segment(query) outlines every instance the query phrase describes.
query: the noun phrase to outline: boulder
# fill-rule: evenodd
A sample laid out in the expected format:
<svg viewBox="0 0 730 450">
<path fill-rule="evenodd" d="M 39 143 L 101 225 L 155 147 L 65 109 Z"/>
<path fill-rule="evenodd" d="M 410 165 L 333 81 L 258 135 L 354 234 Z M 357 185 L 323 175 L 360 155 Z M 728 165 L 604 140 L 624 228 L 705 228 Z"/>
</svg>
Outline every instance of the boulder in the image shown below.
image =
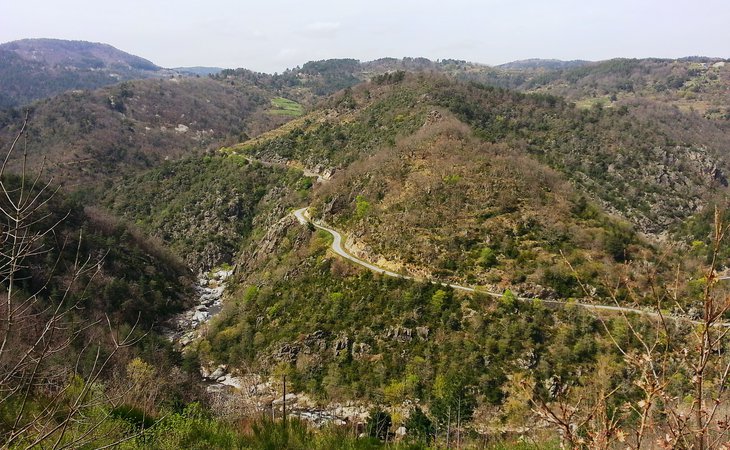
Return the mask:
<svg viewBox="0 0 730 450">
<path fill-rule="evenodd" d="M 349 346 L 349 337 L 346 335 L 341 335 L 334 343 L 334 356 L 338 356 L 347 350 Z"/>
<path fill-rule="evenodd" d="M 226 366 L 220 365 L 222 366 L 218 366 L 213 373 L 207 378 L 213 381 L 217 381 L 222 378 L 226 375 Z"/>
<path fill-rule="evenodd" d="M 287 404 L 292 404 L 296 402 L 297 400 L 297 395 L 292 393 L 286 395 L 284 398 L 280 397 L 276 399 L 271 403 L 274 405 L 281 405 L 284 403 L 284 399 L 285 399 Z"/>
</svg>

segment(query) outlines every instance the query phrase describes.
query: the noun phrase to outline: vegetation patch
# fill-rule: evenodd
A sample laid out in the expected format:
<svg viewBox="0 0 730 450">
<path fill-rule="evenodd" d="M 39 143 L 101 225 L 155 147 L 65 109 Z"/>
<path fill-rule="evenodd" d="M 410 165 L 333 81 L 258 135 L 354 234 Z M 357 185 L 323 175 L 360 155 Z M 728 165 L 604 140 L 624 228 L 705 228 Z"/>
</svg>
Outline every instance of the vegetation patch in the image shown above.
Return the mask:
<svg viewBox="0 0 730 450">
<path fill-rule="evenodd" d="M 291 100 L 281 97 L 277 97 L 271 100 L 273 108 L 269 112 L 270 114 L 287 116 L 296 117 L 303 115 L 304 111 L 303 106 L 295 101 Z"/>
</svg>

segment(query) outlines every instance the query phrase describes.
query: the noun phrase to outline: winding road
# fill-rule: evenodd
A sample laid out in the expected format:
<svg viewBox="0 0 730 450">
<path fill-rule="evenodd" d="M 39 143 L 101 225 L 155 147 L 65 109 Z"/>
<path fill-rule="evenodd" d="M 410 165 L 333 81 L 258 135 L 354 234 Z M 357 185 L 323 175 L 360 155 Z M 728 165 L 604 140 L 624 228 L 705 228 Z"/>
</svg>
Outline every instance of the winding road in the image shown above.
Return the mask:
<svg viewBox="0 0 730 450">
<path fill-rule="evenodd" d="M 332 250 L 338 255 L 358 265 L 377 273 L 392 277 L 417 281 L 427 281 L 465 292 L 478 293 L 498 298 L 502 297 L 503 293 L 489 291 L 483 288 L 467 286 L 430 280 L 420 280 L 410 276 L 397 273 L 372 264 L 357 257 L 347 251 L 343 244 L 345 240 L 340 232 L 319 221 L 311 219 L 308 213 L 308 206 L 294 211 L 293 213 L 297 220 L 303 225 L 310 223 L 315 227 L 327 232 L 333 236 Z M 519 300 L 529 302 L 538 300 L 544 304 L 562 306 L 570 304 L 597 311 L 604 311 L 639 314 L 658 318 L 663 316 L 656 312 L 621 306 L 559 301 L 560 300 L 548 300 L 526 297 L 515 297 Z M 730 323 L 717 323 L 722 326 L 730 326 Z M 696 324 L 701 322 L 692 320 Z"/>
</svg>

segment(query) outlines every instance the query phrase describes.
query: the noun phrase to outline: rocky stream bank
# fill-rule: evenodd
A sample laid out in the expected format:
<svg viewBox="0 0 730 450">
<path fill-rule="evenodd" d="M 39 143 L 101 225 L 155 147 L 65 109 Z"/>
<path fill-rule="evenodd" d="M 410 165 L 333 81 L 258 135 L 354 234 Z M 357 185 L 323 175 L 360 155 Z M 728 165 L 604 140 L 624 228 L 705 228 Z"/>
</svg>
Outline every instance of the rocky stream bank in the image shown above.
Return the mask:
<svg viewBox="0 0 730 450">
<path fill-rule="evenodd" d="M 283 382 L 266 379 L 259 374 L 243 373 L 239 370 L 212 361 L 201 365 L 200 369 L 201 379 L 214 410 L 219 415 L 233 417 L 269 415 L 280 417 L 286 404 L 287 415 L 305 420 L 315 426 L 320 426 L 328 424 L 360 426 L 366 422 L 370 406 L 353 402 L 322 404 L 315 401 L 305 394 L 288 392 L 284 398 L 283 391 Z M 208 323 L 222 310 L 227 281 L 234 270 L 215 270 L 199 277 L 195 290 L 197 297 L 194 306 L 170 319 L 163 330 L 165 335 L 180 352 L 190 351 L 191 344 L 206 334 Z"/>
</svg>

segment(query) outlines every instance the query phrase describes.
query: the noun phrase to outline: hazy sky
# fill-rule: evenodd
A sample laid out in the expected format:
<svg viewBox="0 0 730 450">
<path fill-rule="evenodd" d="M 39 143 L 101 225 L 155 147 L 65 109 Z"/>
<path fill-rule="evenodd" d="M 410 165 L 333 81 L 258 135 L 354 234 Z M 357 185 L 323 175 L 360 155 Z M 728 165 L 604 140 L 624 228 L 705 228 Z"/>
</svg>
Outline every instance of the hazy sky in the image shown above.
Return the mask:
<svg viewBox="0 0 730 450">
<path fill-rule="evenodd" d="M 366 1 L 286 0 L 237 1 L 231 0 L 26 0 L 20 1 L 0 0 L 0 42 L 32 37 L 48 37 L 103 42 L 166 67 L 193 66 L 245 67 L 253 70 L 272 72 L 299 65 L 310 60 L 345 57 L 367 60 L 383 57 L 422 56 L 432 59 L 451 58 L 494 64 L 529 58 L 587 59 L 596 60 L 618 57 L 676 57 L 694 55 L 730 57 L 730 0 L 450 0 L 370 0 Z"/>
</svg>

